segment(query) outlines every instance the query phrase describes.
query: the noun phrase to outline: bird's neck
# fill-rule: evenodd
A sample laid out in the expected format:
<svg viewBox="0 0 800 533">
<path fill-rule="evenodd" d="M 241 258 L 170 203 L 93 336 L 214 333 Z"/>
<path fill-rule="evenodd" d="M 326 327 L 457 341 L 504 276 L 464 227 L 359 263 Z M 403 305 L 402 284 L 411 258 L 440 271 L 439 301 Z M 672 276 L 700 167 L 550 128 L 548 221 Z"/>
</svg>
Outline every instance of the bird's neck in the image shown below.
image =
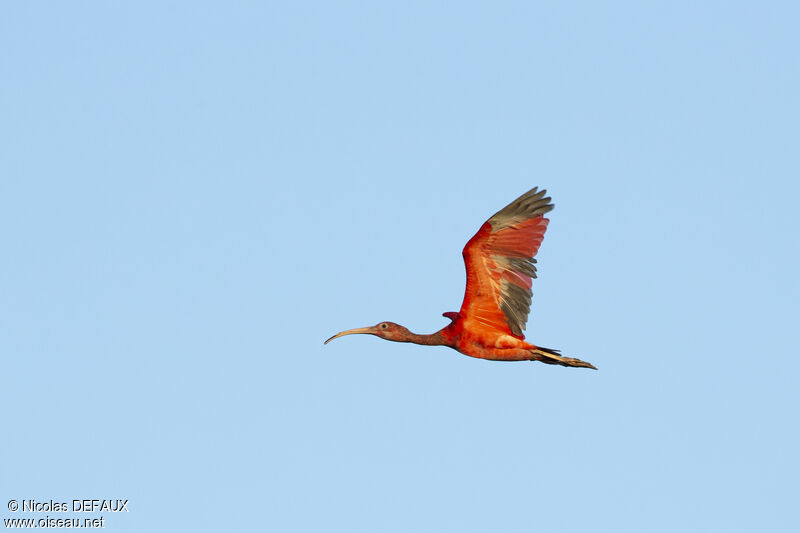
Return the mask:
<svg viewBox="0 0 800 533">
<path fill-rule="evenodd" d="M 448 345 L 446 338 L 442 335 L 441 331 L 431 334 L 418 334 L 409 332 L 408 336 L 404 340 L 405 342 L 409 342 L 421 345 Z"/>
</svg>

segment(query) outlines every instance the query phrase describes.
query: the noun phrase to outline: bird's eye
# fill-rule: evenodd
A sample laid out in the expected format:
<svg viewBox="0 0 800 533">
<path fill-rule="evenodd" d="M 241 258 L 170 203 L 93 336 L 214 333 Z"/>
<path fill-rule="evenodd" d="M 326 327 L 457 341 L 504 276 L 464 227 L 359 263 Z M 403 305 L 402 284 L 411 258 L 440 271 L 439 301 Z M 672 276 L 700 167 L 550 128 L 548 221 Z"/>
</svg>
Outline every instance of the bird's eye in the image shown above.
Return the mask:
<svg viewBox="0 0 800 533">
<path fill-rule="evenodd" d="M 386 323 L 382 323 L 381 326 L 382 329 L 387 329 L 388 325 Z"/>
</svg>

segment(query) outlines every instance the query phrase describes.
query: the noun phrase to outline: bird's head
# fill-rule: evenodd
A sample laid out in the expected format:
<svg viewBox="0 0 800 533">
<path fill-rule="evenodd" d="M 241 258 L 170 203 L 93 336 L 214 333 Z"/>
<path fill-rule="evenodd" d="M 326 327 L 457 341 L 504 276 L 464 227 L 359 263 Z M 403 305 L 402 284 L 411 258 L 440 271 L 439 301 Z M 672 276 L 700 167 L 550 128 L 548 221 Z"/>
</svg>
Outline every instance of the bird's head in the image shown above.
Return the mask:
<svg viewBox="0 0 800 533">
<path fill-rule="evenodd" d="M 410 333 L 408 329 L 398 324 L 391 322 L 382 322 L 374 326 L 351 329 L 338 333 L 325 341 L 325 344 L 336 338 L 347 335 L 354 334 L 371 334 L 391 341 L 402 342 L 406 341 Z"/>
</svg>

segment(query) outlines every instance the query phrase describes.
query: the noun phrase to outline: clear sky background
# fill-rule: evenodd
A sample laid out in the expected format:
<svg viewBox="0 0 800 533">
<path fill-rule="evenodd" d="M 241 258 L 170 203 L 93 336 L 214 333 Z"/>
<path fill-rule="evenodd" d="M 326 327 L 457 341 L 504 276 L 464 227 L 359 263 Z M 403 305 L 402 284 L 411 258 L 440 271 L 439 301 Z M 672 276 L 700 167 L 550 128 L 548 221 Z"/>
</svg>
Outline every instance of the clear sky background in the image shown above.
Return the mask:
<svg viewBox="0 0 800 533">
<path fill-rule="evenodd" d="M 0 517 L 80 517 L 100 515 L 10 513 L 6 500 L 130 499 L 127 515 L 105 515 L 106 531 L 661 532 L 799 531 L 798 316 L 800 134 L 798 4 L 791 2 L 6 2 L 0 9 L 0 401 L 2 405 Z M 321 344 L 336 331 L 391 320 L 426 334 L 446 325 L 442 312 L 459 310 L 465 282 L 460 249 L 488 217 L 534 185 L 547 188 L 556 206 L 540 252 L 528 340 L 595 363 L 600 371 L 473 360 L 447 348 L 397 344 L 364 335 Z"/>
</svg>

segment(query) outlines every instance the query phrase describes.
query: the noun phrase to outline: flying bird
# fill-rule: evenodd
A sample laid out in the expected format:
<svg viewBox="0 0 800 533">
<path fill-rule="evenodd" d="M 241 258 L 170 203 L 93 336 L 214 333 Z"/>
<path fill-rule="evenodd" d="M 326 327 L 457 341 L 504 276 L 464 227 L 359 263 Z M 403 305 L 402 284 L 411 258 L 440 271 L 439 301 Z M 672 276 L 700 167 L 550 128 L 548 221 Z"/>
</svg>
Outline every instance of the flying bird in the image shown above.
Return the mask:
<svg viewBox="0 0 800 533">
<path fill-rule="evenodd" d="M 325 344 L 338 337 L 353 334 L 371 334 L 394 342 L 409 342 L 422 345 L 437 345 L 448 346 L 468 356 L 495 361 L 539 361 L 547 364 L 597 369 L 591 364 L 580 359 L 561 356 L 559 350 L 542 347 L 526 342 L 523 334 L 529 314 L 532 295 L 532 278 L 536 278 L 536 255 L 549 222 L 544 216 L 555 207 L 544 190 L 539 191 L 537 186 L 521 196 L 499 211 L 484 223 L 463 249 L 467 278 L 464 300 L 459 311 L 442 313 L 452 322 L 439 331 L 428 335 L 411 333 L 407 328 L 392 322 L 382 322 L 374 326 L 343 331 L 326 340 Z"/>
</svg>

